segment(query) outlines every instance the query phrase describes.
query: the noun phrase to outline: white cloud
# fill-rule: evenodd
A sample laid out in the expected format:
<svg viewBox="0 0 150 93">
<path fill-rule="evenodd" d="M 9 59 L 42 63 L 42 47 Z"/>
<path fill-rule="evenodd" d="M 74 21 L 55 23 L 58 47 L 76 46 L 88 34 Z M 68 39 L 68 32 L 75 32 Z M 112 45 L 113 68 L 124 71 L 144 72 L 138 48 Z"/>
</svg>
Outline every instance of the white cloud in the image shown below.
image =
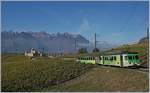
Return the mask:
<svg viewBox="0 0 150 93">
<path fill-rule="evenodd" d="M 83 33 L 90 31 L 90 27 L 91 29 L 89 21 L 88 21 L 85 17 L 82 21 L 80 26 L 79 29 L 78 33 L 80 34 Z"/>
</svg>

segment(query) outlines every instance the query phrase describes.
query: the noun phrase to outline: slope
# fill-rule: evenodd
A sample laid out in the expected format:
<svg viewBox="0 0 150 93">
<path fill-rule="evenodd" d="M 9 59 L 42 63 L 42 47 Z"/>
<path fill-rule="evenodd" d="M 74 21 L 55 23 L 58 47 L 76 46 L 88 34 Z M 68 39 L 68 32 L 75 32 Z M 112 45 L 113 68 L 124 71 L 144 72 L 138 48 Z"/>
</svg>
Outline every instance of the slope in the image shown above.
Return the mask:
<svg viewBox="0 0 150 93">
<path fill-rule="evenodd" d="M 146 43 L 136 43 L 138 44 L 125 45 L 115 48 L 112 49 L 107 51 L 107 52 L 111 52 L 124 51 L 137 52 L 139 53 L 141 62 L 141 65 L 145 67 L 148 67 L 148 62 L 149 64 L 147 57 L 148 59 L 148 44 Z"/>
<path fill-rule="evenodd" d="M 119 68 L 114 67 L 98 66 L 98 67 L 91 69 L 88 73 L 84 74 L 81 76 L 70 81 L 64 83 L 60 85 L 47 88 L 46 88 L 41 91 L 54 91 L 77 92 L 112 92 L 122 91 L 123 92 L 135 92 L 148 91 L 148 73 L 144 73 L 140 72 L 135 69 L 131 69 Z"/>
</svg>

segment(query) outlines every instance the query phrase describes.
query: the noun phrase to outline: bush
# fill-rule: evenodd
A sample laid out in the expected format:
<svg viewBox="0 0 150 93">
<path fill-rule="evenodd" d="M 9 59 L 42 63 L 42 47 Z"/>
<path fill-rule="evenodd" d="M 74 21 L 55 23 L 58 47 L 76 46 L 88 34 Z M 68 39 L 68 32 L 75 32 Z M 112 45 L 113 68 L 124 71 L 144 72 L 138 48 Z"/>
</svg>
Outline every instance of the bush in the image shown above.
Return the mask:
<svg viewBox="0 0 150 93">
<path fill-rule="evenodd" d="M 93 51 L 94 52 L 99 52 L 99 49 L 98 48 L 94 48 Z"/>
<path fill-rule="evenodd" d="M 79 54 L 88 53 L 86 48 L 80 48 L 78 51 Z"/>
</svg>

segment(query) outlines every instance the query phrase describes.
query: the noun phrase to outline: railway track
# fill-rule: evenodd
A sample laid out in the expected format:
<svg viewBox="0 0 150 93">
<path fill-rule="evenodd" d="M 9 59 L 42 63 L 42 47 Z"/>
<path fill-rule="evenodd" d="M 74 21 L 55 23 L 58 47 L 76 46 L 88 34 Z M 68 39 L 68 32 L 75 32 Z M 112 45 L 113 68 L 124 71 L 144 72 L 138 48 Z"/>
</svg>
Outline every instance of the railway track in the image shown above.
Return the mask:
<svg viewBox="0 0 150 93">
<path fill-rule="evenodd" d="M 138 70 L 142 72 L 147 72 L 148 74 L 149 70 L 148 68 L 139 68 Z"/>
<path fill-rule="evenodd" d="M 112 68 L 119 68 L 126 69 L 139 72 L 142 73 L 148 73 L 149 72 L 149 68 L 139 67 L 122 67 L 124 68 L 115 66 L 105 65 L 106 66 L 102 65 L 100 67 L 105 69 Z"/>
</svg>

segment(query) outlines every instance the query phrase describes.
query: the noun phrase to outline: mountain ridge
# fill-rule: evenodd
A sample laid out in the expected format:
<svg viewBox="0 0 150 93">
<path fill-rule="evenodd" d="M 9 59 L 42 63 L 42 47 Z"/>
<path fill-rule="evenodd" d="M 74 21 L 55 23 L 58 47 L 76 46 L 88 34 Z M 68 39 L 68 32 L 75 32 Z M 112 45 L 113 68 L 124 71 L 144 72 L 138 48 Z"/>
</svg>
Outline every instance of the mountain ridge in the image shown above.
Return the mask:
<svg viewBox="0 0 150 93">
<path fill-rule="evenodd" d="M 90 42 L 88 40 L 81 35 L 78 34 L 76 35 L 65 32 L 66 33 L 59 33 L 53 34 L 55 33 L 50 34 L 46 32 L 11 32 L 3 31 L 1 32 L 2 40 L 2 52 L 23 52 L 32 48 L 35 48 L 41 51 L 48 52 L 48 51 L 55 52 L 72 52 L 76 49 L 74 49 L 74 45 L 75 39 L 78 43 L 87 44 Z"/>
</svg>

